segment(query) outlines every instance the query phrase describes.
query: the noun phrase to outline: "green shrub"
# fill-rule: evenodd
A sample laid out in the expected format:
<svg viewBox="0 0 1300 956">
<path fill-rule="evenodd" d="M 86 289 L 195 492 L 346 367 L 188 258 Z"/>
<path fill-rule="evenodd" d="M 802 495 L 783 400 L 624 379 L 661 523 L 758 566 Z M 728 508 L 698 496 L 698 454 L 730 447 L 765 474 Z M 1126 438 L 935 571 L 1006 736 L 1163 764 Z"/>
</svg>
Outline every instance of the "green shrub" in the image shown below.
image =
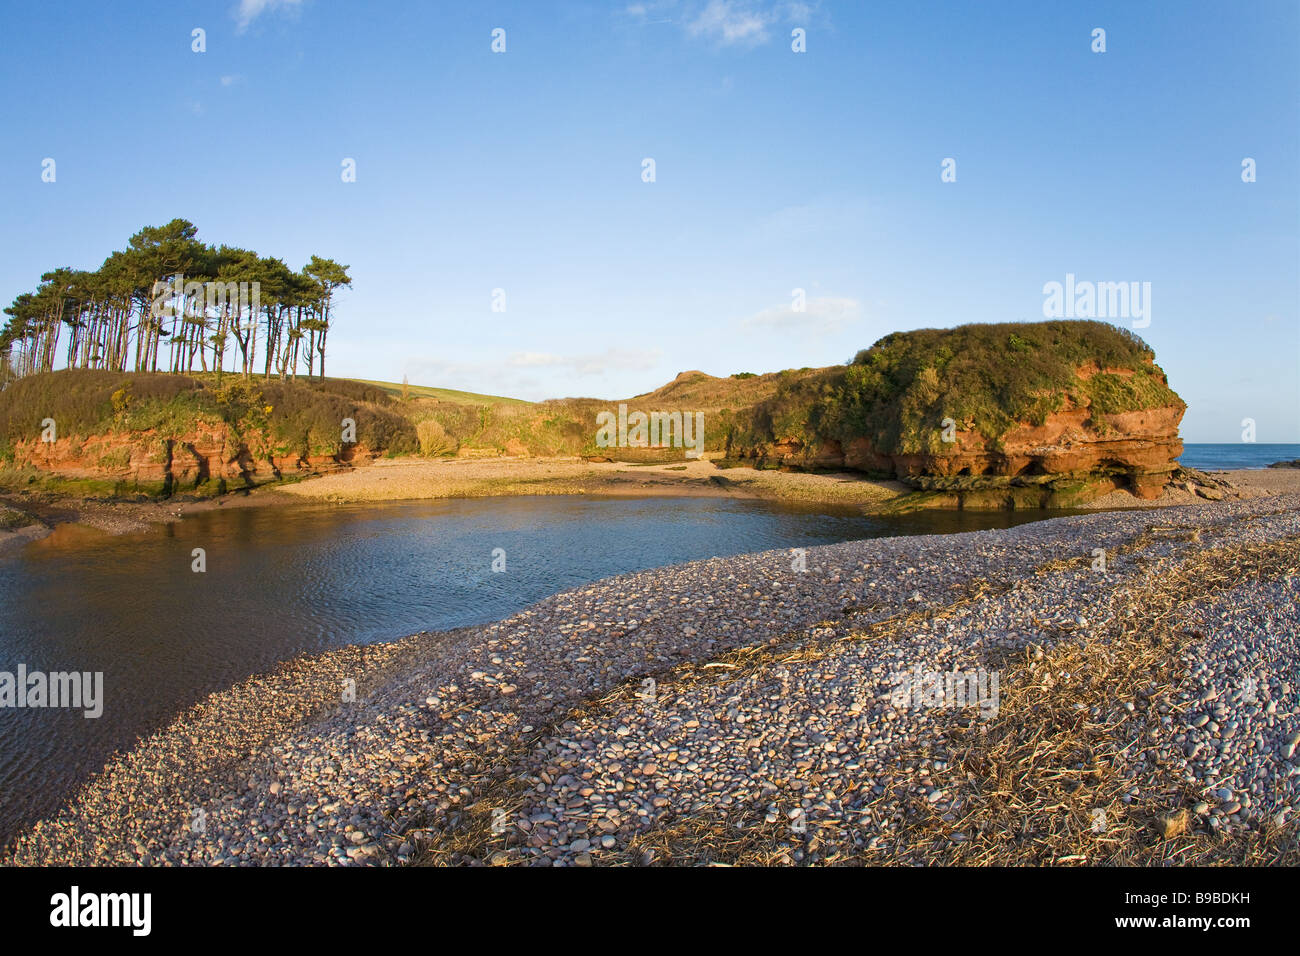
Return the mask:
<svg viewBox="0 0 1300 956">
<path fill-rule="evenodd" d="M 311 381 L 307 386 L 317 391 L 329 393 L 353 400 L 381 406 L 388 406 L 394 404 L 394 398 L 381 388 L 361 382 L 351 380 L 330 378 L 322 381 Z"/>
</svg>

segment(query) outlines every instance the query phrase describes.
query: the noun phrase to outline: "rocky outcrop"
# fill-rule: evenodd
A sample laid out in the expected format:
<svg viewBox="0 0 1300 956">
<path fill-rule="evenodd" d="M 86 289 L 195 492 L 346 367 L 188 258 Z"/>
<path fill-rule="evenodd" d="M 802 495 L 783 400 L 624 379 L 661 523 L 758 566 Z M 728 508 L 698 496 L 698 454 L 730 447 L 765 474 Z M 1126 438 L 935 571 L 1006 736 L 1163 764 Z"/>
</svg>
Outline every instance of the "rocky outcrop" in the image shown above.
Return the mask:
<svg viewBox="0 0 1300 956">
<path fill-rule="evenodd" d="M 729 434 L 727 456 L 767 467 L 853 470 L 903 481 L 943 505 L 958 507 L 1070 507 L 1122 488 L 1140 499 L 1158 498 L 1170 481 L 1183 447 L 1178 431 L 1186 406 L 1170 388 L 1148 347 L 1130 333 L 1095 322 L 974 326 L 891 334 L 846 367 L 792 379 Z"/>
<path fill-rule="evenodd" d="M 375 457 L 365 448 L 347 445 L 341 454 L 333 456 L 265 454 L 258 458 L 250 449 L 248 442 L 235 436 L 227 425 L 210 425 L 178 437 L 162 437 L 153 431 L 115 432 L 88 437 L 66 437 L 50 443 L 31 439 L 14 444 L 14 463 L 63 477 L 107 481 L 122 490 L 166 495 L 190 492 L 213 494 L 278 480 L 287 476 L 320 474 L 366 463 Z"/>
<path fill-rule="evenodd" d="M 1169 480 L 1184 446 L 1177 432 L 1185 407 L 1171 406 L 1095 417 L 1088 408 L 1068 407 L 1049 416 L 1042 425 L 1022 423 L 994 441 L 963 423 L 956 423 L 944 450 L 932 453 L 888 454 L 878 451 L 866 437 L 844 443 L 827 439 L 808 449 L 795 437 L 747 451 L 759 464 L 800 468 L 845 469 L 892 475 L 921 490 L 962 492 L 968 504 L 978 497 L 996 500 L 997 494 L 975 495 L 971 492 L 1018 488 L 1039 488 L 1039 497 L 1061 507 L 1068 496 L 1075 504 L 1122 487 L 1143 499 L 1157 498 Z M 1029 504 L 1035 494 L 1021 494 L 1018 499 Z"/>
</svg>

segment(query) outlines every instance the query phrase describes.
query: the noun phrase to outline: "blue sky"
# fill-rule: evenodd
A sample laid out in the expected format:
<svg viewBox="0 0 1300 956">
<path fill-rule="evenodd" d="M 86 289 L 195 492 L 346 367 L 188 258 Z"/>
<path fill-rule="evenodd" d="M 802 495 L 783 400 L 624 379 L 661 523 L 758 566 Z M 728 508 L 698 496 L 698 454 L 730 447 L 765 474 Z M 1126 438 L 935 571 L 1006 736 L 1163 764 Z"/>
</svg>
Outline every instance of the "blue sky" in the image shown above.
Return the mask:
<svg viewBox="0 0 1300 956">
<path fill-rule="evenodd" d="M 1150 325 L 1139 330 L 1190 407 L 1182 428 L 1186 441 L 1237 441 L 1249 416 L 1261 441 L 1300 441 L 1300 6 L 1295 3 L 835 3 L 722 0 L 478 3 L 221 0 L 216 2 L 48 3 L 7 9 L 0 189 L 0 296 L 6 303 L 57 264 L 92 268 L 142 226 L 186 217 L 205 240 L 247 246 L 299 266 L 314 252 L 352 266 L 331 335 L 330 373 L 538 398 L 584 395 L 616 399 L 652 389 L 686 368 L 718 374 L 840 363 L 891 330 L 1041 318 L 1048 281 L 1151 282 Z M 40 181 L 43 158 L 57 160 L 57 182 Z M 1257 182 L 1242 183 L 1242 158 L 1256 160 Z M 357 182 L 341 181 L 342 159 L 356 160 Z M 793 28 L 806 30 L 806 53 L 791 51 Z M 206 53 L 191 51 L 193 28 L 206 30 Z M 941 161 L 956 160 L 956 182 L 941 182 Z M 506 52 L 491 52 L 496 27 L 506 30 Z M 493 289 L 504 289 L 506 312 L 491 311 Z M 655 160 L 655 182 L 642 181 L 642 159 Z M 1106 30 L 1106 52 L 1092 52 L 1096 27 Z M 805 289 L 806 309 L 792 309 L 792 289 Z"/>
</svg>

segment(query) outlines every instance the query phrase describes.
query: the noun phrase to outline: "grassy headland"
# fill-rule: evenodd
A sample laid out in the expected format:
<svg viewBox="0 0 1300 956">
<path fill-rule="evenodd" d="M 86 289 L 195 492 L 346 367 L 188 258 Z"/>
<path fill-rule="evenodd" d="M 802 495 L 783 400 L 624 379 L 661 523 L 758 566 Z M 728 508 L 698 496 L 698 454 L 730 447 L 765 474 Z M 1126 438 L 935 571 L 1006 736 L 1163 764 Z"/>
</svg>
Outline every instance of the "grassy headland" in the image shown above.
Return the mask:
<svg viewBox="0 0 1300 956">
<path fill-rule="evenodd" d="M 1141 339 L 1124 329 L 1089 320 L 1033 323 L 974 324 L 948 329 L 924 329 L 890 334 L 859 354 L 847 365 L 780 375 L 774 392 L 737 419 L 730 437 L 733 447 L 750 447 L 793 437 L 809 447 L 828 439 L 844 443 L 866 438 L 878 454 L 945 453 L 954 450 L 944 446 L 939 422 L 951 417 L 960 430 L 975 432 L 996 445 L 1019 424 L 1041 425 L 1071 402 L 1100 416 L 1183 404 L 1154 363 L 1154 353 Z"/>
<path fill-rule="evenodd" d="M 307 383 L 252 380 L 230 376 L 67 370 L 24 377 L 10 384 L 0 395 L 0 487 L 25 488 L 35 485 L 48 491 L 91 496 L 168 496 L 174 493 L 209 495 L 284 477 L 273 469 L 257 477 L 244 463 L 331 458 L 341 454 L 341 421 L 354 420 L 357 445 L 372 454 L 402 455 L 419 449 L 415 428 L 407 418 L 387 408 L 393 402 L 384 392 L 361 384 L 339 380 Z M 181 487 L 173 480 L 172 457 L 216 442 L 216 456 L 233 462 L 229 477 L 205 462 Z M 52 422 L 51 441 L 43 441 Z"/>
<path fill-rule="evenodd" d="M 574 493 L 571 483 L 525 463 L 524 459 L 690 465 L 683 447 L 609 447 L 598 442 L 598 416 L 624 404 L 633 411 L 703 414 L 703 456 L 724 466 L 858 475 L 858 480 L 899 478 L 927 493 L 914 498 L 918 505 L 956 507 L 1077 506 L 1119 487 L 1156 499 L 1170 477 L 1183 405 L 1143 341 L 1128 331 L 1098 322 L 1060 321 L 925 329 L 888 335 L 844 365 L 722 377 L 689 370 L 655 391 L 616 401 L 577 397 L 538 402 L 402 383 L 69 370 L 19 378 L 0 392 L 0 486 L 45 488 L 79 494 L 213 495 L 237 488 L 295 480 L 381 458 L 441 460 L 498 459 L 511 471 L 467 485 L 449 474 L 457 494 Z M 58 447 L 41 441 L 47 420 L 57 423 Z M 574 477 L 581 488 L 610 478 L 594 474 Z M 346 441 L 341 424 L 355 421 L 354 441 Z M 393 496 L 372 488 L 361 499 Z M 957 438 L 944 437 L 943 422 L 950 422 Z"/>
</svg>

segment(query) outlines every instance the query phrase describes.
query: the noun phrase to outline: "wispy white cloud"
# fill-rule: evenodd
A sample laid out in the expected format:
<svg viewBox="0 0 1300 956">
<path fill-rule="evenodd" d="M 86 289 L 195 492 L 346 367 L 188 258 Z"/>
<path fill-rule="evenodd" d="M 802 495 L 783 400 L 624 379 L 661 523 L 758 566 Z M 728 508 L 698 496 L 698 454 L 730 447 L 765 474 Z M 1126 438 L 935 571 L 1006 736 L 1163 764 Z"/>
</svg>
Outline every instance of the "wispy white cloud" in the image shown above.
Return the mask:
<svg viewBox="0 0 1300 956">
<path fill-rule="evenodd" d="M 550 396 L 542 382 L 525 369 L 515 370 L 485 361 L 470 361 L 422 356 L 406 358 L 398 375 L 406 374 L 413 383 L 476 392 L 484 391 L 485 383 L 491 382 L 491 392 L 509 397 L 539 400 Z"/>
<path fill-rule="evenodd" d="M 567 355 L 545 352 L 521 351 L 510 354 L 504 361 L 496 359 L 461 360 L 427 356 L 415 356 L 405 359 L 401 373 L 407 374 L 412 382 L 477 392 L 485 391 L 485 383 L 491 383 L 490 392 L 507 396 L 535 400 L 562 397 L 572 380 L 579 377 L 593 378 L 608 373 L 649 370 L 658 366 L 663 357 L 661 349 L 637 350 L 611 348 L 602 352 Z M 606 381 L 601 385 L 617 389 L 616 382 Z"/>
<path fill-rule="evenodd" d="M 640 350 L 611 349 L 599 353 L 565 356 L 550 353 L 532 352 L 515 352 L 507 360 L 507 365 L 518 368 L 547 368 L 566 371 L 579 375 L 595 375 L 614 370 L 646 370 L 655 367 L 664 356 L 661 349 Z"/>
<path fill-rule="evenodd" d="M 220 82 L 223 87 L 229 87 L 241 82 L 243 78 L 242 75 L 236 74 L 231 75 L 224 75 L 220 77 Z"/>
<path fill-rule="evenodd" d="M 640 24 L 659 23 L 670 23 L 673 18 L 663 15 L 675 10 L 678 4 L 678 0 L 641 0 L 641 2 L 629 3 L 624 9 L 623 14 Z"/>
<path fill-rule="evenodd" d="M 553 367 L 562 363 L 562 357 L 550 353 L 532 352 L 515 352 L 511 356 L 507 363 L 515 367 Z"/>
<path fill-rule="evenodd" d="M 240 0 L 236 13 L 237 29 L 241 31 L 245 29 L 257 18 L 265 12 L 277 9 L 296 8 L 301 4 L 302 0 Z"/>
<path fill-rule="evenodd" d="M 693 7 L 684 20 L 687 33 L 693 37 L 709 40 L 721 46 L 756 46 L 767 42 L 772 36 L 772 29 L 783 23 L 806 26 L 816 11 L 815 5 L 804 2 L 762 2 L 758 0 L 708 0 L 704 5 Z"/>
<path fill-rule="evenodd" d="M 782 207 L 758 219 L 748 231 L 748 237 L 757 242 L 786 242 L 812 236 L 824 236 L 833 233 L 867 234 L 872 220 L 873 208 L 865 198 L 855 195 L 838 194 L 815 198 L 803 204 Z"/>
<path fill-rule="evenodd" d="M 724 46 L 756 46 L 771 40 L 774 28 L 783 23 L 799 26 L 808 26 L 811 19 L 818 13 L 819 1 L 810 3 L 796 0 L 674 0 L 634 0 L 624 7 L 623 14 L 638 24 L 678 22 L 688 36 Z"/>
<path fill-rule="evenodd" d="M 860 320 L 862 316 L 861 304 L 857 300 L 849 298 L 821 297 L 806 300 L 803 311 L 797 311 L 792 304 L 773 306 L 741 320 L 741 325 L 750 328 L 763 328 L 819 334 L 833 332 Z"/>
<path fill-rule="evenodd" d="M 722 45 L 756 45 L 769 40 L 768 28 L 776 18 L 773 12 L 740 0 L 709 0 L 706 6 L 687 23 L 687 32 L 692 36 L 714 40 Z"/>
</svg>

